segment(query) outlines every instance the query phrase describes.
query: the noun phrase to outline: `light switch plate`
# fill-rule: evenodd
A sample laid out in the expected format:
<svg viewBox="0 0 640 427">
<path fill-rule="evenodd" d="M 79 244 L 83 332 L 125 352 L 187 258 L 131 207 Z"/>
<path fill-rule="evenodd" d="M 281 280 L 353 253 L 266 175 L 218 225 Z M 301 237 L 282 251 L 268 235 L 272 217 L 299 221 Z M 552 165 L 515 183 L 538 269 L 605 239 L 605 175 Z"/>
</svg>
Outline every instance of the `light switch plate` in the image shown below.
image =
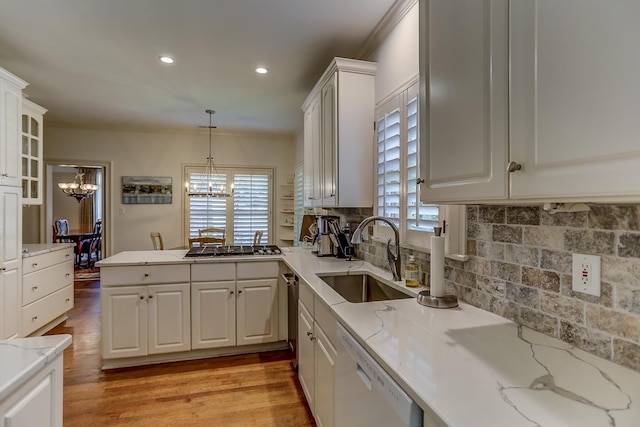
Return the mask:
<svg viewBox="0 0 640 427">
<path fill-rule="evenodd" d="M 596 296 L 601 296 L 601 261 L 600 256 L 573 253 L 572 286 L 573 291 L 584 293 Z"/>
</svg>

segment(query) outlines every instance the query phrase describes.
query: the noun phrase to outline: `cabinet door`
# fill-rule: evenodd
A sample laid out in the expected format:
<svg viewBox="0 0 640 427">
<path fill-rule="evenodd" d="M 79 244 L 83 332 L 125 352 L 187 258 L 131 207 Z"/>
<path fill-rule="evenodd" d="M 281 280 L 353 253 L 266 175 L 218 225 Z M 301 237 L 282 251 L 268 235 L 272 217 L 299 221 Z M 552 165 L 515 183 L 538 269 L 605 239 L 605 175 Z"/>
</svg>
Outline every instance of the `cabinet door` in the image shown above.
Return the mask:
<svg viewBox="0 0 640 427">
<path fill-rule="evenodd" d="M 147 293 L 147 286 L 138 286 L 134 287 L 124 287 L 102 288 L 101 295 L 102 328 L 103 358 L 117 358 L 147 355 L 148 341 L 147 332 L 148 306 L 146 301 Z"/>
<path fill-rule="evenodd" d="M 17 86 L 8 81 L 4 80 L 0 76 L 0 181 L 0 185 L 11 186 L 20 186 L 20 156 L 18 148 L 21 135 L 21 124 L 22 96 L 21 89 Z"/>
<path fill-rule="evenodd" d="M 425 0 L 420 7 L 420 64 L 421 86 L 420 93 L 421 177 L 425 180 L 421 190 L 421 200 L 426 203 L 456 201 L 503 199 L 507 197 L 507 177 L 506 170 L 508 145 L 507 40 L 507 0 L 458 0 Z"/>
<path fill-rule="evenodd" d="M 237 282 L 237 345 L 243 345 L 273 342 L 278 340 L 278 310 L 277 289 L 278 278 L 273 279 L 245 280 Z"/>
<path fill-rule="evenodd" d="M 3 289 L 0 307 L 2 306 L 0 335 L 4 338 L 16 337 L 21 329 L 22 285 L 21 277 L 22 271 L 21 237 L 17 234 L 21 231 L 22 206 L 18 187 L 0 187 L 0 213 L 0 234 L 3 238 L 0 242 L 0 284 Z"/>
<path fill-rule="evenodd" d="M 315 359 L 313 339 L 313 319 L 308 311 L 302 301 L 298 301 L 298 330 L 297 349 L 298 371 L 298 378 L 311 410 L 315 414 L 314 402 L 315 392 Z"/>
<path fill-rule="evenodd" d="M 191 350 L 191 339 L 190 326 L 191 322 L 190 309 L 190 284 L 175 284 L 173 285 L 154 285 L 148 286 L 148 336 L 149 340 L 147 353 L 152 354 L 186 351 Z"/>
<path fill-rule="evenodd" d="M 315 420 L 319 427 L 334 427 L 334 367 L 337 354 L 336 350 L 331 344 L 327 336 L 317 323 L 314 326 L 315 346 L 314 344 L 315 366 Z"/>
<path fill-rule="evenodd" d="M 235 281 L 220 281 L 222 282 L 198 283 L 192 283 L 191 288 L 192 334 L 192 349 L 223 347 L 236 346 L 236 306 Z"/>
<path fill-rule="evenodd" d="M 336 136 L 337 115 L 337 73 L 335 73 L 323 87 L 321 92 L 322 118 L 322 141 L 321 145 L 322 171 L 321 175 L 322 207 L 330 207 L 336 205 L 337 177 L 337 134 Z"/>
<path fill-rule="evenodd" d="M 305 207 L 315 207 L 320 206 L 321 202 L 320 182 L 321 168 L 321 122 L 322 118 L 321 113 L 321 101 L 320 96 L 317 96 L 305 112 L 304 121 L 304 203 Z"/>
<path fill-rule="evenodd" d="M 41 107 L 26 99 L 24 99 L 22 107 L 22 113 L 21 128 L 22 134 L 21 145 L 21 180 L 23 204 L 42 204 L 42 171 L 43 127 L 43 114 L 47 111 Z"/>
<path fill-rule="evenodd" d="M 636 55 L 640 31 L 636 18 L 640 15 L 640 3 L 632 1 L 620 2 L 606 2 L 571 0 L 552 2 L 515 0 L 511 3 L 511 160 L 522 164 L 522 169 L 512 174 L 511 195 L 515 198 L 554 198 L 595 196 L 604 200 L 639 195 L 640 159 L 638 140 L 640 125 L 637 115 L 640 93 L 637 82 L 640 71 L 640 56 Z"/>
</svg>

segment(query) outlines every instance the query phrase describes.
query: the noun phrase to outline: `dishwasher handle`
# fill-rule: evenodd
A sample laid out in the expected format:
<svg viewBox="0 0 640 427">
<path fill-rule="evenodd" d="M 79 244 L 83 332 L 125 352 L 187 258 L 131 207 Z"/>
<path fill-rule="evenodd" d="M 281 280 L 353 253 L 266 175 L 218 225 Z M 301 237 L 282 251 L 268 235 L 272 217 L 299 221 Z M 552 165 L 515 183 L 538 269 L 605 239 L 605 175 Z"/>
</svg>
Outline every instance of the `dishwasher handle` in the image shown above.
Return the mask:
<svg viewBox="0 0 640 427">
<path fill-rule="evenodd" d="M 291 273 L 283 273 L 282 272 L 281 277 L 287 285 L 288 286 L 293 286 L 297 281 L 297 277 L 295 276 Z"/>
</svg>

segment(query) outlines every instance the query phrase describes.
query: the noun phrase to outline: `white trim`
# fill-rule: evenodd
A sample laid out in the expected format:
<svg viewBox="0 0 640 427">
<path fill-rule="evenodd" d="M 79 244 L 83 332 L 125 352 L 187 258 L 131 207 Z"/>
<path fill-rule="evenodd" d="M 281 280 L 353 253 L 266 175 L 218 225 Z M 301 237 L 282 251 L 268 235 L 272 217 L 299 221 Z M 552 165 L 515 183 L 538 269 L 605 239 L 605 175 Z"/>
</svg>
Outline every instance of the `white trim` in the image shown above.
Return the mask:
<svg viewBox="0 0 640 427">
<path fill-rule="evenodd" d="M 366 59 L 370 57 L 375 50 L 379 47 L 381 43 L 402 20 L 418 2 L 418 0 L 397 0 L 387 12 L 376 26 L 367 37 L 361 48 L 358 52 L 355 58 L 360 59 Z"/>
</svg>

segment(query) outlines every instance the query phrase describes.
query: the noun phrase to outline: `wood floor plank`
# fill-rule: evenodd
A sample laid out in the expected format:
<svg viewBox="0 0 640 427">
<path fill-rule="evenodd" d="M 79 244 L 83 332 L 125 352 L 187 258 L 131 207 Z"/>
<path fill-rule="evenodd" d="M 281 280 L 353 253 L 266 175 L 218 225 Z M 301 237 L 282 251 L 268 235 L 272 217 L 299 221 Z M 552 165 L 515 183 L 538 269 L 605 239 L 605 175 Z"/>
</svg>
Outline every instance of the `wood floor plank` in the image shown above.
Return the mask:
<svg viewBox="0 0 640 427">
<path fill-rule="evenodd" d="M 100 321 L 99 281 L 82 281 L 75 283 L 75 307 L 70 311 L 68 320 L 47 334 L 70 333 L 73 337 L 73 344 L 64 352 L 64 427 L 124 426 L 133 427 L 157 426 L 290 427 L 316 426 L 295 375 L 291 351 L 281 351 L 169 363 L 140 367 L 102 371 Z"/>
</svg>

